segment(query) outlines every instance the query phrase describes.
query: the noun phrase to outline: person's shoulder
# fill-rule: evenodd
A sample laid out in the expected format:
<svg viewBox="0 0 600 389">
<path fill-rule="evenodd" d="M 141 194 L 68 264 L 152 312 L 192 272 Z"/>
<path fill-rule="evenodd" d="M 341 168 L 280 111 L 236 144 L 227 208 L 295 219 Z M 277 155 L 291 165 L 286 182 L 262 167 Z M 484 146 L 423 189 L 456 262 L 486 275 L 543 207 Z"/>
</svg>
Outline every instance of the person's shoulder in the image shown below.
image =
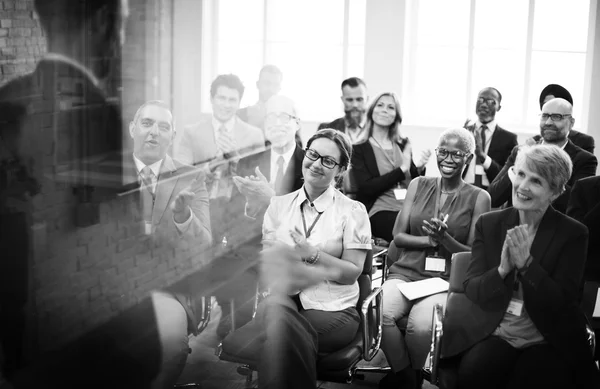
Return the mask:
<svg viewBox="0 0 600 389">
<path fill-rule="evenodd" d="M 514 138 L 516 141 L 517 137 L 517 134 L 511 131 L 505 129 L 499 125 L 496 125 L 496 127 L 495 131 L 499 132 L 497 133 L 504 136 L 508 138 Z"/>
<path fill-rule="evenodd" d="M 485 213 L 480 216 L 479 222 L 490 226 L 494 226 L 498 225 L 499 227 L 501 221 L 505 221 L 509 219 L 513 216 L 516 211 L 514 208 L 510 207 L 509 208 L 497 210 L 493 210 Z"/>
<path fill-rule="evenodd" d="M 579 180 L 574 184 L 576 185 L 583 190 L 586 190 L 591 188 L 597 185 L 600 186 L 600 176 L 592 176 L 590 177 L 586 177 Z"/>
<path fill-rule="evenodd" d="M 345 195 L 340 191 L 338 189 L 334 189 L 334 196 L 337 202 L 339 202 L 340 206 L 351 211 L 352 213 L 356 212 L 363 213 L 368 215 L 366 209 L 365 205 L 361 202 L 356 200 L 351 199 Z"/>
<path fill-rule="evenodd" d="M 329 128 L 333 129 L 338 130 L 345 127 L 344 117 L 340 117 L 330 122 L 324 122 L 319 124 L 318 129 L 324 129 Z"/>
<path fill-rule="evenodd" d="M 588 233 L 588 228 L 582 223 L 573 218 L 555 210 L 554 210 L 557 221 L 556 224 L 560 230 L 562 230 L 561 236 L 565 235 L 574 237 L 582 235 L 582 234 L 587 235 Z"/>
</svg>

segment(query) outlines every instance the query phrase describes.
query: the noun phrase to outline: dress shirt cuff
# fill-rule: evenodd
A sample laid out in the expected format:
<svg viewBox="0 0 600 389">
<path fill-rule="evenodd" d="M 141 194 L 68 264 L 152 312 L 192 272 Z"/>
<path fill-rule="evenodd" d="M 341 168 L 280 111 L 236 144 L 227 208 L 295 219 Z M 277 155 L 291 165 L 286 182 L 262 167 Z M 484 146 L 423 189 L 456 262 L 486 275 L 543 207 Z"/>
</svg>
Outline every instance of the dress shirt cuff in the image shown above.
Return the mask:
<svg viewBox="0 0 600 389">
<path fill-rule="evenodd" d="M 190 216 L 185 222 L 181 223 L 177 223 L 175 220 L 174 216 L 173 215 L 173 220 L 177 230 L 180 233 L 185 233 L 189 227 L 192 222 L 193 218 L 193 213 L 190 208 Z"/>
<path fill-rule="evenodd" d="M 488 170 L 492 163 L 492 159 L 488 156 L 486 155 L 485 161 L 484 161 L 482 165 L 484 169 L 484 170 Z"/>
</svg>

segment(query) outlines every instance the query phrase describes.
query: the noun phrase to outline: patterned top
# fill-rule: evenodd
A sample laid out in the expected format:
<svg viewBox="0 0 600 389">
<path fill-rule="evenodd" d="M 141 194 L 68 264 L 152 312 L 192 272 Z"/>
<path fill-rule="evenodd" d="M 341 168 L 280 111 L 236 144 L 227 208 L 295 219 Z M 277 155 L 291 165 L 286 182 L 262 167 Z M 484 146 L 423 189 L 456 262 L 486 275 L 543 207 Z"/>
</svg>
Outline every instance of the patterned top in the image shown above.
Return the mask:
<svg viewBox="0 0 600 389">
<path fill-rule="evenodd" d="M 287 195 L 273 197 L 264 217 L 263 228 L 263 240 L 277 240 L 290 245 L 295 245 L 289 231 L 295 229 L 303 232 L 303 225 L 301 208 L 302 204 L 307 228 L 311 226 L 320 212 L 321 214 L 307 240 L 309 244 L 336 258 L 341 258 L 344 250 L 350 249 L 367 250 L 371 249 L 371 233 L 369 219 L 365 208 L 363 204 L 348 198 L 336 189 L 330 187 L 311 204 L 306 198 L 304 187 Z M 333 281 L 326 281 L 320 284 L 305 289 L 300 292 L 300 298 L 302 305 L 305 309 L 314 309 L 326 311 L 337 311 L 356 306 L 359 296 L 359 287 L 357 281 L 350 285 L 343 285 Z"/>
<path fill-rule="evenodd" d="M 424 220 L 429 220 L 435 216 L 439 216 L 439 213 L 449 214 L 447 233 L 460 243 L 467 244 L 471 225 L 472 217 L 477 198 L 482 189 L 476 187 L 470 184 L 464 183 L 454 195 L 448 197 L 443 205 L 436 204 L 439 200 L 440 191 L 438 188 L 441 182 L 441 178 L 429 177 L 419 177 L 417 189 L 410 212 L 408 233 L 414 236 L 427 236 L 426 232 L 421 228 Z M 390 267 L 389 278 L 395 278 L 407 281 L 416 281 L 433 277 L 440 277 L 445 279 L 449 277 L 451 254 L 441 245 L 438 254 L 446 259 L 446 269 L 444 273 L 425 271 L 425 257 L 434 253 L 434 248 L 404 248 L 398 260 Z M 438 206 L 439 210 L 437 215 L 435 213 Z"/>
</svg>

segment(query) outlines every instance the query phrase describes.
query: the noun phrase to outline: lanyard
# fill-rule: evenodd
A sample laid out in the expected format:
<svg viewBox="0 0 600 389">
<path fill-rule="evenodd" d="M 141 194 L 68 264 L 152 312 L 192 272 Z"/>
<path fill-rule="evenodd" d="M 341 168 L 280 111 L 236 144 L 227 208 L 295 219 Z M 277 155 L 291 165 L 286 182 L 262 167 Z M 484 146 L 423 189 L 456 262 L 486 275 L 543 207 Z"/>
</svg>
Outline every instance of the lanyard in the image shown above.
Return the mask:
<svg viewBox="0 0 600 389">
<path fill-rule="evenodd" d="M 307 231 L 307 227 L 303 209 L 302 205 L 301 207 L 301 213 L 303 225 L 304 230 L 306 239 L 308 239 L 309 238 L 311 233 L 317 222 L 320 218 L 323 212 L 318 212 L 317 210 L 318 215 L 317 216 Z"/>
</svg>

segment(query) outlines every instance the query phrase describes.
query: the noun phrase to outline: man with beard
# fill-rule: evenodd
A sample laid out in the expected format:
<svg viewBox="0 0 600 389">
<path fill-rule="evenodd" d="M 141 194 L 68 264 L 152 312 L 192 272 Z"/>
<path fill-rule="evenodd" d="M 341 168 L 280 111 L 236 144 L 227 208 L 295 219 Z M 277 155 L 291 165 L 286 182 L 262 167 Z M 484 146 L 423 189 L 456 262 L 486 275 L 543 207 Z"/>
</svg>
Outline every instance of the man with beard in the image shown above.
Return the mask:
<svg viewBox="0 0 600 389">
<path fill-rule="evenodd" d="M 477 121 L 466 120 L 464 127 L 472 132 L 476 141 L 475 157 L 465 171 L 464 176 L 465 181 L 481 188 L 486 189 L 498 174 L 514 147 L 518 144 L 516 134 L 501 128 L 496 121 L 496 114 L 501 108 L 501 103 L 502 95 L 496 88 L 490 87 L 480 90 L 476 103 L 476 109 Z"/>
<path fill-rule="evenodd" d="M 365 82 L 361 79 L 357 77 L 352 77 L 343 81 L 341 85 L 342 94 L 341 99 L 344 105 L 345 116 L 328 123 L 321 123 L 318 127 L 319 130 L 325 128 L 331 128 L 346 133 L 354 143 L 361 139 L 366 119 L 367 98 L 367 88 Z"/>
<path fill-rule="evenodd" d="M 252 319 L 257 273 L 254 267 L 261 247 L 263 216 L 273 196 L 287 194 L 302 187 L 302 173 L 301 168 L 304 152 L 296 143 L 294 136 L 300 128 L 299 121 L 293 101 L 286 96 L 274 95 L 266 102 L 265 131 L 266 138 L 272 145 L 265 151 L 245 157 L 239 163 L 238 176 L 234 176 L 233 181 L 239 191 L 245 199 L 244 220 L 240 220 L 237 228 L 244 232 L 244 241 L 220 260 L 220 269 L 227 269 L 222 276 L 228 278 L 226 285 L 216 295 L 223 312 L 217 331 L 219 337 L 224 338 L 232 327 L 231 308 L 230 301 L 234 301 L 236 310 L 235 327 L 239 328 Z M 224 262 L 227 266 L 221 266 Z"/>
<path fill-rule="evenodd" d="M 579 180 L 586 177 L 594 176 L 597 168 L 597 158 L 592 154 L 575 145 L 567 137 L 575 121 L 572 115 L 572 106 L 567 100 L 560 98 L 555 98 L 544 104 L 540 118 L 540 131 L 541 139 L 538 144 L 551 144 L 561 148 L 570 156 L 573 164 L 572 174 L 563 192 L 552 204 L 557 211 L 565 213 L 569 200 L 572 186 Z M 520 147 L 515 147 L 503 168 L 491 184 L 488 190 L 492 199 L 492 207 L 498 207 L 506 202 L 508 206 L 512 206 L 511 195 L 512 185 L 509 176 L 509 172 L 514 164 Z"/>
</svg>

